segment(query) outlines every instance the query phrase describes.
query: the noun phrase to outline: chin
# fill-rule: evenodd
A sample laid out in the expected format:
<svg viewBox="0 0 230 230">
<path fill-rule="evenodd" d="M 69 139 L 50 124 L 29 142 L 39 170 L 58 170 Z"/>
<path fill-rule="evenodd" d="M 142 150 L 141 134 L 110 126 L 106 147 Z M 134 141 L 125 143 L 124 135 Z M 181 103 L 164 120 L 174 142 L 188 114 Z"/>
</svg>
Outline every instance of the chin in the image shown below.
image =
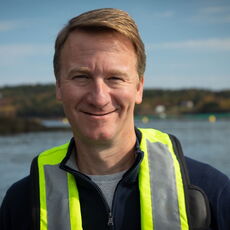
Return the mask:
<svg viewBox="0 0 230 230">
<path fill-rule="evenodd" d="M 114 137 L 113 132 L 106 130 L 108 131 L 99 130 L 95 131 L 97 130 L 89 130 L 89 132 L 87 133 L 85 133 L 81 136 L 84 136 L 86 140 L 100 142 L 100 141 L 104 142 L 111 141 L 113 138 Z"/>
<path fill-rule="evenodd" d="M 100 132 L 98 133 L 94 133 L 93 136 L 92 134 L 90 139 L 95 140 L 96 142 L 96 140 L 100 141 L 101 140 L 102 141 L 111 140 L 113 136 L 111 133 Z"/>
</svg>

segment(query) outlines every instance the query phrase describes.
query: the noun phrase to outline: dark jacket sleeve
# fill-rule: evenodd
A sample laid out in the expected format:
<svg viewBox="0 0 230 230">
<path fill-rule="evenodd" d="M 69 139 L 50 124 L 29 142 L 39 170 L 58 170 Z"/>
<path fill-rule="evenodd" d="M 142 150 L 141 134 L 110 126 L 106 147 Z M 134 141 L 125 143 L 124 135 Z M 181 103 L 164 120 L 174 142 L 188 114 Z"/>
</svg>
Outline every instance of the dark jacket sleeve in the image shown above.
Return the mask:
<svg viewBox="0 0 230 230">
<path fill-rule="evenodd" d="M 201 188 L 206 194 L 209 201 L 210 206 L 211 210 L 211 223 L 212 229 L 219 230 L 230 230 L 230 181 L 228 177 L 216 169 L 207 164 L 202 163 L 192 159 L 185 157 L 186 161 L 190 178 L 191 183 Z"/>
<path fill-rule="evenodd" d="M 226 185 L 220 193 L 217 202 L 217 217 L 219 221 L 218 228 L 221 229 L 225 230 L 230 229 L 230 184 L 229 180 L 226 184 Z"/>
<path fill-rule="evenodd" d="M 7 192 L 3 200 L 0 210 L 0 229 L 3 230 L 29 230 L 30 228 L 31 217 L 30 206 L 30 202 L 29 181 L 29 177 L 27 177 L 23 179 L 12 185 Z"/>
<path fill-rule="evenodd" d="M 9 210 L 8 206 L 9 207 L 7 203 L 8 203 L 7 200 L 7 195 L 6 195 L 2 203 L 0 210 L 0 229 L 2 230 L 6 230 L 8 225 L 8 229 L 12 229 L 10 227 L 10 214 Z"/>
</svg>

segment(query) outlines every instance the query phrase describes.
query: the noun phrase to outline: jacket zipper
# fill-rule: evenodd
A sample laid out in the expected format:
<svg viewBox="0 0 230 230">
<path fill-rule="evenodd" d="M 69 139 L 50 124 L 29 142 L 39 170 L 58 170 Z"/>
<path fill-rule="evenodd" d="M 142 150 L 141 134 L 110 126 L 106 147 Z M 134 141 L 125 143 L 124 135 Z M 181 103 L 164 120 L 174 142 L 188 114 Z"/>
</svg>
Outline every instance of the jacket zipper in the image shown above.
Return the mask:
<svg viewBox="0 0 230 230">
<path fill-rule="evenodd" d="M 114 225 L 113 220 L 112 212 L 110 211 L 109 213 L 108 220 L 107 224 L 110 230 L 111 229 L 112 230 Z"/>
<path fill-rule="evenodd" d="M 114 217 L 113 217 L 114 205 L 116 198 L 116 192 L 118 187 L 120 183 L 128 177 L 129 173 L 126 173 L 130 171 L 131 171 L 130 169 L 125 173 L 124 177 L 119 181 L 115 189 L 114 194 L 114 195 L 113 199 L 112 204 L 112 212 L 111 210 L 101 190 L 98 185 L 91 180 L 87 175 L 85 175 L 78 171 L 77 173 L 79 177 L 81 177 L 84 181 L 86 178 L 88 179 L 90 184 L 96 189 L 101 198 L 106 209 L 107 215 L 108 217 L 107 222 L 108 230 L 114 230 Z M 74 175 L 75 173 L 76 175 L 76 171 L 68 167 L 68 170 L 66 170 Z M 137 165 L 131 168 L 132 169 L 137 167 L 137 166 Z M 143 156 L 142 154 L 140 162 L 143 158 Z M 138 166 L 140 164 L 139 162 Z M 138 151 L 141 152 L 143 151 Z"/>
<path fill-rule="evenodd" d="M 102 192 L 98 185 L 92 181 L 89 177 L 84 175 L 85 174 L 81 174 L 81 172 L 78 172 L 78 176 L 79 176 L 85 179 L 86 176 L 89 180 L 89 183 L 96 189 L 101 198 L 106 209 L 107 214 L 108 218 L 107 222 L 108 230 L 113 230 L 114 228 L 114 224 L 112 212 Z"/>
<path fill-rule="evenodd" d="M 109 230 L 113 230 L 114 228 L 114 224 L 112 212 L 106 200 L 104 195 L 101 190 L 96 183 L 95 183 L 91 181 L 90 182 L 95 188 L 101 197 L 104 204 L 105 205 L 108 216 L 108 218 L 107 225 Z"/>
</svg>

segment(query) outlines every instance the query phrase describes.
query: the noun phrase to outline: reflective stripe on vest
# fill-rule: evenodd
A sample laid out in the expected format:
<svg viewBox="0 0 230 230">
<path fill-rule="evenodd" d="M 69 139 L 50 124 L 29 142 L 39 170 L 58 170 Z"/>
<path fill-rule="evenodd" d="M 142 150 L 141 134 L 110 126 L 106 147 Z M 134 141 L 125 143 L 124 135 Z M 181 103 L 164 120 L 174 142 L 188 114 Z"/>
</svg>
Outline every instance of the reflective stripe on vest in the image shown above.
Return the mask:
<svg viewBox="0 0 230 230">
<path fill-rule="evenodd" d="M 141 217 L 141 222 L 142 230 L 158 229 L 171 230 L 185 230 L 189 229 L 188 224 L 188 220 L 186 210 L 184 190 L 181 172 L 179 163 L 173 150 L 173 147 L 170 139 L 168 135 L 157 130 L 149 129 L 139 129 L 142 133 L 142 139 L 140 145 L 141 150 L 144 151 L 144 158 L 140 166 L 139 178 Z"/>
<path fill-rule="evenodd" d="M 69 143 L 58 147 L 56 147 L 46 151 L 39 155 L 38 159 L 39 181 L 40 203 L 40 230 L 82 230 L 82 222 L 80 206 L 79 196 L 77 188 L 75 181 L 74 176 L 69 173 L 65 172 L 64 170 L 60 170 L 59 165 L 66 155 Z"/>
<path fill-rule="evenodd" d="M 187 217 L 182 177 L 179 163 L 173 150 L 172 144 L 168 135 L 159 131 L 151 129 L 140 129 L 142 136 L 140 147 L 145 154 L 140 166 L 139 177 L 140 201 L 141 225 L 141 230 L 169 230 L 189 230 Z M 66 155 L 69 143 L 47 150 L 39 155 L 38 160 L 39 181 L 40 203 L 40 230 L 82 230 L 82 222 L 80 204 L 78 192 L 74 176 L 64 170 L 60 170 L 59 165 Z"/>
</svg>

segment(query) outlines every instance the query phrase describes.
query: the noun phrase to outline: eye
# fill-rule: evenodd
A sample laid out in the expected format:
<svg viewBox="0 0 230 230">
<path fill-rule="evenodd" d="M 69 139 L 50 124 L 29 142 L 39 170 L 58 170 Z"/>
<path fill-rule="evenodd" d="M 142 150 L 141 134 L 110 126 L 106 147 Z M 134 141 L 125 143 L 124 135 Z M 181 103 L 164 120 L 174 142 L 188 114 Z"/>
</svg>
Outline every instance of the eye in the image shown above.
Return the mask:
<svg viewBox="0 0 230 230">
<path fill-rule="evenodd" d="M 116 81 L 114 82 L 119 81 L 123 81 L 123 78 L 118 76 L 112 76 L 108 78 L 110 81 Z"/>
<path fill-rule="evenodd" d="M 89 79 L 89 76 L 84 74 L 79 74 L 81 75 L 75 75 L 71 78 L 73 79 L 80 80 L 85 80 Z"/>
<path fill-rule="evenodd" d="M 86 74 L 75 74 L 77 75 L 73 75 L 71 78 L 72 83 L 78 86 L 84 86 L 88 85 L 90 80 L 90 76 Z"/>
</svg>

